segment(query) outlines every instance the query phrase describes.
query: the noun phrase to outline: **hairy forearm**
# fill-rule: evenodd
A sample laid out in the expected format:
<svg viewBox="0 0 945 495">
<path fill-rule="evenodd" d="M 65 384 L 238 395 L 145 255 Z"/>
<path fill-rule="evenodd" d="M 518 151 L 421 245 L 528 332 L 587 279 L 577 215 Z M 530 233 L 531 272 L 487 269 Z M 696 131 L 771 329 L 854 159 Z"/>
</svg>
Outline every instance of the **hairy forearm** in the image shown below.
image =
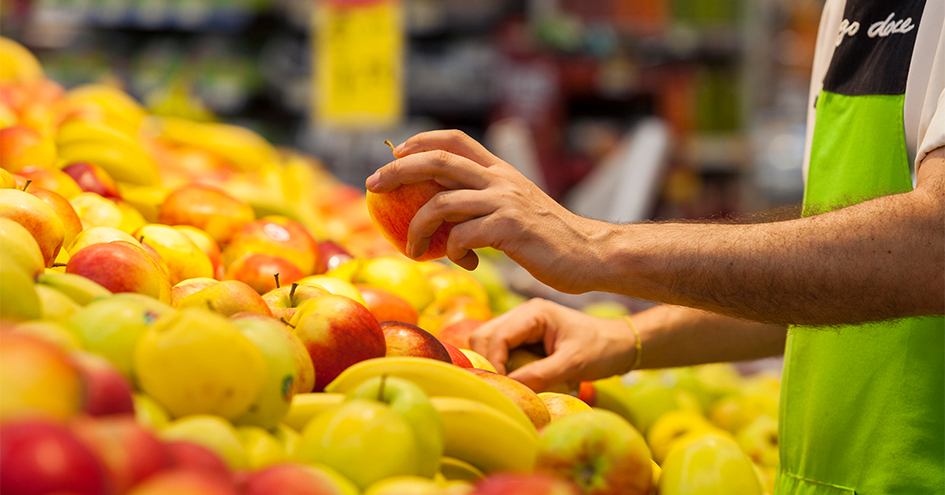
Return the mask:
<svg viewBox="0 0 945 495">
<path fill-rule="evenodd" d="M 640 368 L 659 368 L 685 366 L 716 362 L 728 362 L 749 360 L 780 355 L 784 352 L 787 328 L 783 325 L 758 323 L 729 317 L 696 309 L 667 305 L 660 305 L 633 315 L 632 319 L 639 332 L 643 349 Z"/>
<path fill-rule="evenodd" d="M 600 232 L 602 269 L 592 275 L 602 289 L 644 299 L 697 308 L 740 318 L 772 323 L 828 325 L 945 313 L 945 191 L 939 176 L 922 188 L 907 193 L 882 197 L 821 215 L 782 222 L 746 225 L 702 224 L 642 224 L 611 226 Z"/>
</svg>

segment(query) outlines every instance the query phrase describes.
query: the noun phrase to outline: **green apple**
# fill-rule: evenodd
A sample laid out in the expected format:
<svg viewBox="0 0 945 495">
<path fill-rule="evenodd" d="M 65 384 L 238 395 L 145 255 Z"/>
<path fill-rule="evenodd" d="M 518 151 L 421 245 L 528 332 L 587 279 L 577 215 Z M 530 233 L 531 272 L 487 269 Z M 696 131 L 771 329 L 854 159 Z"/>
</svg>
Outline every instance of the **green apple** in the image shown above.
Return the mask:
<svg viewBox="0 0 945 495">
<path fill-rule="evenodd" d="M 763 414 L 758 416 L 736 434 L 736 440 L 741 448 L 756 464 L 770 468 L 777 467 L 779 460 L 779 447 L 778 424 L 775 418 L 767 414 Z"/>
<path fill-rule="evenodd" d="M 249 469 L 256 470 L 287 461 L 288 455 L 284 445 L 270 432 L 260 427 L 251 425 L 243 425 L 236 428 L 239 439 L 247 454 Z"/>
<path fill-rule="evenodd" d="M 168 413 L 156 400 L 144 393 L 134 393 L 132 397 L 135 414 L 135 419 L 138 423 L 147 427 L 153 430 L 160 430 L 170 424 L 170 417 Z"/>
<path fill-rule="evenodd" d="M 0 302 L 0 320 L 20 321 L 38 319 L 42 317 L 42 307 L 40 298 L 34 286 L 32 278 L 17 263 L 7 260 L 7 254 L 5 250 L 0 256 Z"/>
<path fill-rule="evenodd" d="M 720 435 L 707 434 L 682 448 L 672 450 L 663 465 L 659 483 L 659 494 L 664 495 L 706 495 L 724 493 L 744 495 L 763 495 L 763 490 L 759 478 L 751 461 L 733 440 Z"/>
<path fill-rule="evenodd" d="M 357 283 L 375 286 L 388 290 L 407 300 L 416 311 L 420 312 L 434 300 L 434 290 L 413 261 L 391 257 L 378 257 L 364 262 L 353 278 L 353 283 Z"/>
<path fill-rule="evenodd" d="M 184 417 L 172 422 L 159 432 L 162 439 L 168 442 L 173 441 L 188 441 L 206 447 L 224 459 L 231 469 L 245 469 L 249 467 L 249 458 L 245 448 L 241 442 L 237 431 L 232 424 L 219 416 L 209 415 L 193 415 Z"/>
<path fill-rule="evenodd" d="M 172 308 L 152 298 L 138 294 L 126 293 L 94 301 L 85 307 L 78 310 L 69 318 L 68 325 L 86 349 L 104 356 L 129 379 L 133 377 L 133 354 L 137 342 L 160 317 L 175 312 Z"/>
<path fill-rule="evenodd" d="M 272 431 L 274 437 L 279 441 L 290 458 L 293 457 L 297 448 L 301 438 L 299 433 L 290 427 L 280 422 Z"/>
<path fill-rule="evenodd" d="M 380 480 L 392 476 L 417 474 L 417 448 L 413 429 L 396 413 L 387 406 L 373 400 L 355 399 L 346 402 L 339 407 L 314 417 L 304 429 L 296 455 L 298 460 L 323 464 L 335 469 L 363 489 Z"/>
<path fill-rule="evenodd" d="M 357 398 L 378 401 L 386 404 L 406 422 L 413 430 L 417 446 L 417 475 L 432 478 L 439 469 L 440 459 L 443 454 L 445 438 L 444 428 L 441 418 L 422 389 L 410 381 L 394 377 L 381 376 L 368 379 L 348 394 L 349 400 Z"/>
<path fill-rule="evenodd" d="M 590 411 L 577 412 L 557 419 L 542 430 L 539 454 L 535 471 L 545 471 L 576 482 L 583 492 L 604 495 L 648 495 L 652 479 L 652 471 L 650 453 L 643 437 L 630 423 L 615 413 L 604 410 L 595 409 Z M 740 493 L 736 492 L 717 492 L 722 493 Z"/>
<path fill-rule="evenodd" d="M 225 318 L 206 309 L 188 308 L 162 317 L 140 337 L 134 351 L 132 368 L 141 390 L 155 398 L 175 417 L 197 414 L 215 414 L 227 419 L 235 418 L 245 413 L 264 387 L 267 377 L 265 358 L 255 345 Z"/>
<path fill-rule="evenodd" d="M 10 263 L 19 267 L 28 275 L 34 277 L 42 273 L 46 266 L 40 246 L 29 231 L 17 222 L 8 218 L 0 217 L 0 243 L 5 254 L 4 263 Z"/>
<path fill-rule="evenodd" d="M 288 285 L 273 289 L 261 296 L 272 312 L 275 319 L 288 323 L 290 322 L 300 306 L 305 302 L 312 298 L 330 293 L 328 290 L 318 285 L 310 284 L 301 285 L 296 282 Z"/>
<path fill-rule="evenodd" d="M 36 279 L 37 284 L 45 285 L 57 290 L 67 296 L 80 306 L 86 306 L 93 301 L 99 298 L 109 297 L 113 294 L 110 291 L 94 281 L 82 276 L 68 273 L 61 273 L 49 271 L 38 276 Z"/>
<path fill-rule="evenodd" d="M 265 358 L 267 371 L 266 380 L 259 394 L 250 405 L 245 413 L 233 420 L 235 424 L 254 425 L 269 429 L 275 427 L 285 415 L 295 394 L 295 386 L 299 378 L 299 371 L 292 348 L 283 324 L 271 318 L 249 312 L 242 317 L 230 318 L 231 323 L 246 337 L 252 342 Z"/>
</svg>

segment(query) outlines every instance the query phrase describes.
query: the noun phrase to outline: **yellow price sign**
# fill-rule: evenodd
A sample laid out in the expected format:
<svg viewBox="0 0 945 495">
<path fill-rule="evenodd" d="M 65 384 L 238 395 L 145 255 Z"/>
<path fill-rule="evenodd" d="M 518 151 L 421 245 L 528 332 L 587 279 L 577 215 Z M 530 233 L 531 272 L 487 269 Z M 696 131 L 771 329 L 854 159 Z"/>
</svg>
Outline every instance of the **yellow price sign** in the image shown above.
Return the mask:
<svg viewBox="0 0 945 495">
<path fill-rule="evenodd" d="M 317 122 L 330 126 L 351 128 L 382 127 L 397 123 L 403 115 L 403 48 L 404 44 L 403 5 L 399 0 L 320 0 L 313 11 L 315 84 L 313 113 Z"/>
</svg>

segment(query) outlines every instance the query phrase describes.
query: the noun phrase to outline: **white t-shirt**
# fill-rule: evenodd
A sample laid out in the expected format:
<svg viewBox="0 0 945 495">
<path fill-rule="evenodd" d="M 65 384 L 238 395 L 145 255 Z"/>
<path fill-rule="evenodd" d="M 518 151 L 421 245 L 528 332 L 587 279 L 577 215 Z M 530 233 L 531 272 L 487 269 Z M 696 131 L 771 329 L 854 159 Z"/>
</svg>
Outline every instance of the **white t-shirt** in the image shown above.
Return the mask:
<svg viewBox="0 0 945 495">
<path fill-rule="evenodd" d="M 927 0 L 917 33 L 904 96 L 904 114 L 905 136 L 908 155 L 917 168 L 927 153 L 939 147 L 945 146 L 945 0 Z M 815 101 L 822 88 L 824 79 L 840 35 L 846 0 L 827 0 L 821 19 L 812 72 L 807 121 L 806 150 L 804 161 L 804 178 L 806 182 L 816 112 L 814 108 Z M 890 13 L 895 13 L 895 2 L 890 2 Z M 870 26 L 862 26 L 860 33 L 866 33 Z"/>
</svg>

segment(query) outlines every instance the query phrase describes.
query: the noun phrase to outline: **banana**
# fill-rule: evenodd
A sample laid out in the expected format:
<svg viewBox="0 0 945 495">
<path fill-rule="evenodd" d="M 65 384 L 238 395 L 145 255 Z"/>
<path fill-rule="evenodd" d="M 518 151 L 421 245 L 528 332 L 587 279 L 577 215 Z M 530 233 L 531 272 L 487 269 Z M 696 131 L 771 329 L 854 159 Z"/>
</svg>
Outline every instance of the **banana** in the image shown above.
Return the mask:
<svg viewBox="0 0 945 495">
<path fill-rule="evenodd" d="M 128 134 L 122 129 L 116 128 L 104 123 L 84 120 L 76 118 L 70 118 L 65 121 L 57 128 L 55 138 L 57 146 L 62 146 L 69 143 L 84 141 L 101 141 L 106 143 L 117 141 L 135 145 L 138 145 L 134 137 Z"/>
<path fill-rule="evenodd" d="M 102 84 L 88 84 L 69 90 L 65 96 L 65 103 L 68 109 L 81 113 L 92 111 L 111 122 L 121 123 L 121 128 L 135 131 L 139 128 L 147 113 L 143 106 L 122 90 L 114 87 Z"/>
<path fill-rule="evenodd" d="M 44 285 L 57 290 L 67 296 L 81 306 L 86 306 L 97 298 L 111 296 L 111 292 L 97 283 L 87 278 L 77 275 L 68 273 L 46 272 L 38 276 L 36 280 L 37 284 Z"/>
<path fill-rule="evenodd" d="M 234 125 L 214 123 L 202 123 L 180 118 L 169 117 L 159 118 L 155 117 L 153 122 L 157 128 L 160 139 L 178 144 L 194 146 L 214 153 L 230 162 L 236 167 L 245 171 L 257 170 L 266 164 L 278 163 L 278 156 L 274 147 L 258 134 L 246 128 Z"/>
<path fill-rule="evenodd" d="M 326 411 L 331 409 L 343 403 L 346 395 L 338 393 L 301 393 L 295 395 L 286 414 L 282 420 L 283 424 L 297 431 L 302 431 L 311 419 Z"/>
<path fill-rule="evenodd" d="M 136 143 L 132 141 L 112 141 L 106 142 L 94 140 L 87 140 L 67 143 L 58 147 L 60 166 L 79 161 L 87 161 L 102 167 L 113 179 L 138 185 L 152 186 L 157 184 L 159 179 L 157 166 L 153 159 Z"/>
<path fill-rule="evenodd" d="M 517 405 L 491 385 L 459 367 L 436 360 L 416 357 L 382 357 L 360 362 L 346 369 L 333 381 L 326 386 L 325 391 L 335 393 L 345 393 L 352 390 L 366 380 L 373 377 L 384 375 L 406 379 L 417 385 L 430 397 L 440 396 L 464 398 L 480 402 L 502 412 L 512 420 L 530 431 L 535 432 L 534 425 Z"/>
<path fill-rule="evenodd" d="M 34 55 L 26 48 L 17 42 L 5 37 L 0 37 L 0 80 L 5 82 L 9 81 L 30 82 L 39 81 L 45 76 L 41 65 Z"/>
<path fill-rule="evenodd" d="M 463 460 L 446 456 L 440 458 L 440 475 L 446 480 L 455 480 L 466 481 L 472 483 L 476 483 L 485 478 L 485 474 L 474 466 Z"/>
<path fill-rule="evenodd" d="M 445 441 L 444 455 L 465 461 L 487 474 L 497 472 L 506 472 L 529 473 L 533 471 L 539 450 L 539 436 L 533 429 L 525 428 L 494 408 L 477 401 L 456 397 L 432 397 L 431 402 L 440 415 L 444 425 Z"/>
</svg>

